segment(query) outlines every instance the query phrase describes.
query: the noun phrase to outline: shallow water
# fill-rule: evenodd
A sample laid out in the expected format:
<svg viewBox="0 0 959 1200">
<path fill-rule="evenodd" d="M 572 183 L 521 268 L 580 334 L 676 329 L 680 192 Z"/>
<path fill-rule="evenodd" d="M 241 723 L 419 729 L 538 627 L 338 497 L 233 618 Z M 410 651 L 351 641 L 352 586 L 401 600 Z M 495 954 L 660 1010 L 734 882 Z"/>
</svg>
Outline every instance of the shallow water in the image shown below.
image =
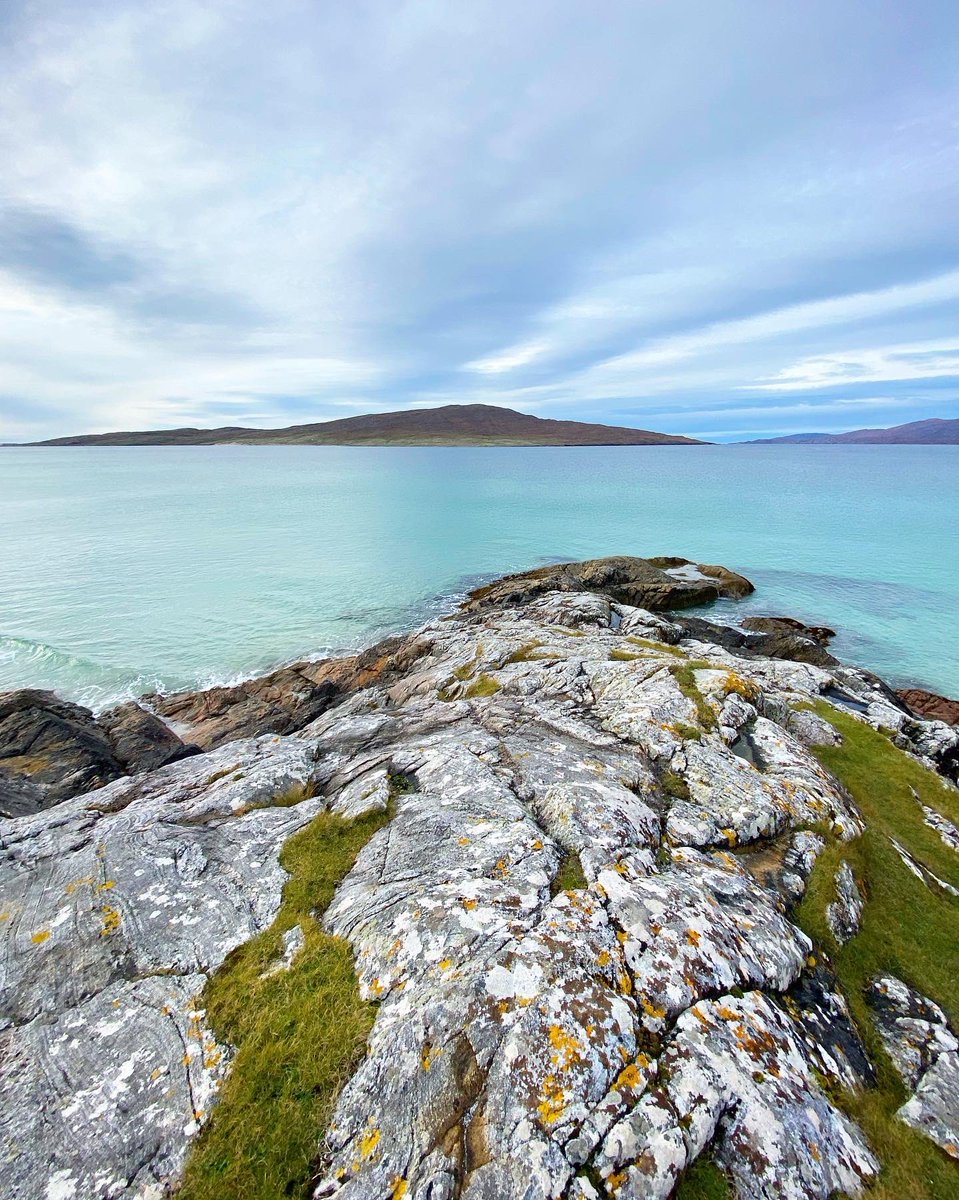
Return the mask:
<svg viewBox="0 0 959 1200">
<path fill-rule="evenodd" d="M 363 645 L 386 631 L 412 627 L 481 579 L 553 561 L 617 553 L 672 554 L 727 565 L 752 577 L 759 591 L 748 601 L 715 606 L 724 619 L 746 610 L 789 614 L 839 629 L 836 654 L 871 667 L 894 682 L 916 683 L 959 696 L 959 447 L 826 446 L 820 447 L 371 448 L 370 447 L 0 448 L 0 687 L 47 686 L 96 706 L 152 688 L 190 687 L 256 673 L 285 660 Z"/>
</svg>

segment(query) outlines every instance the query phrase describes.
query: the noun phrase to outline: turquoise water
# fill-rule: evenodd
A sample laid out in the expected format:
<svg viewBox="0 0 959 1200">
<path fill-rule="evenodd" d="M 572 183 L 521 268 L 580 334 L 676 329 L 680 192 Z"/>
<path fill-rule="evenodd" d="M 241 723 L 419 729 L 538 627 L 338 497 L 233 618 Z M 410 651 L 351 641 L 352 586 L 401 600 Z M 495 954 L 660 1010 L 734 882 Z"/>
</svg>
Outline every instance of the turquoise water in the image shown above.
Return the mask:
<svg viewBox="0 0 959 1200">
<path fill-rule="evenodd" d="M 363 645 L 386 631 L 411 627 L 481 579 L 551 561 L 616 553 L 671 554 L 728 565 L 752 577 L 759 592 L 735 610 L 783 612 L 837 627 L 836 652 L 897 682 L 917 683 L 959 696 L 959 447 L 791 446 L 789 447 L 411 448 L 271 447 L 0 449 L 0 688 L 41 685 L 97 706 L 153 688 L 192 687 L 256 673 L 285 660 Z"/>
</svg>

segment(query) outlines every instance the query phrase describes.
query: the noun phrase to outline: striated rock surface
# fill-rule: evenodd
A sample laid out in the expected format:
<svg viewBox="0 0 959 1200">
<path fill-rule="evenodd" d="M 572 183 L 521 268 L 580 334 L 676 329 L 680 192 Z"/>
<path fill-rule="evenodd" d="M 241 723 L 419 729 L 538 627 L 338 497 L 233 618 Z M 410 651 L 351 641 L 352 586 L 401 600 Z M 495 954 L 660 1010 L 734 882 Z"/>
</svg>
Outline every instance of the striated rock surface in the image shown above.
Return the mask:
<svg viewBox="0 0 959 1200">
<path fill-rule="evenodd" d="M 89 709 L 60 699 L 50 692 L 23 689 L 0 694 L 0 815 L 13 816 L 36 810 L 78 793 L 100 786 L 122 775 L 155 768 L 196 752 L 155 716 L 131 701 L 95 718 Z"/>
<path fill-rule="evenodd" d="M 207 1027 L 201 990 L 229 952 L 274 921 L 286 876 L 277 859 L 283 843 L 324 809 L 350 816 L 391 806 L 391 820 L 367 842 L 324 914 L 325 927 L 352 945 L 361 996 L 379 1002 L 365 1056 L 341 1091 L 329 1130 L 317 1129 L 316 1196 L 350 1200 L 555 1200 L 562 1197 L 668 1198 L 687 1166 L 708 1151 L 743 1199 L 857 1197 L 879 1166 L 862 1132 L 829 1099 L 831 1086 L 869 1086 L 872 1072 L 843 999 L 810 940 L 789 917 L 826 838 L 851 839 L 864 827 L 851 799 L 808 749 L 838 736 L 824 720 L 794 706 L 821 698 L 890 729 L 918 756 L 947 741 L 940 727 L 908 718 L 867 672 L 733 652 L 661 615 L 596 590 L 591 576 L 577 586 L 489 593 L 464 611 L 362 655 L 302 671 L 306 698 L 287 707 L 288 677 L 170 700 L 166 711 L 214 749 L 77 795 L 43 811 L 0 822 L 0 1087 L 0 1193 L 15 1200 L 156 1199 L 176 1187 L 193 1136 L 209 1113 L 232 1056 Z M 560 891 L 556 875 L 571 855 L 581 864 L 583 885 Z M 937 1083 L 933 1137 L 947 1126 L 948 1083 Z M 286 970 L 303 944 L 294 928 L 270 971 Z M 265 714 L 270 732 L 236 738 Z M 661 560 L 650 571 L 684 570 L 684 560 Z"/>
</svg>

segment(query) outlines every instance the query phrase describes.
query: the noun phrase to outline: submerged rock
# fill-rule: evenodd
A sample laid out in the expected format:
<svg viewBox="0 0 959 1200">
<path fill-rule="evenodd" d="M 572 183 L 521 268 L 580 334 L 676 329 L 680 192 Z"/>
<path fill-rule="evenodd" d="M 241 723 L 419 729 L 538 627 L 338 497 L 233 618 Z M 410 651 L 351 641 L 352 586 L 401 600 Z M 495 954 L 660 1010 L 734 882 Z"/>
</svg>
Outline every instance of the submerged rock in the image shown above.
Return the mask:
<svg viewBox="0 0 959 1200">
<path fill-rule="evenodd" d="M 669 1197 L 683 1171 L 707 1150 L 742 1198 L 857 1196 L 879 1167 L 861 1131 L 830 1100 L 832 1086 L 870 1086 L 873 1075 L 845 1003 L 817 950 L 789 915 L 828 836 L 841 842 L 864 828 L 855 804 L 808 749 L 829 739 L 831 726 L 794 706 L 843 695 L 866 721 L 886 716 L 887 698 L 866 673 L 733 651 L 623 598 L 623 588 L 698 588 L 717 576 L 678 559 L 570 573 L 556 589 L 507 580 L 452 617 L 348 659 L 293 668 L 238 688 L 167 699 L 164 714 L 189 724 L 206 752 L 109 783 L 40 812 L 0 822 L 0 1025 L 3 1031 L 0 1191 L 14 1200 L 156 1198 L 176 1188 L 193 1137 L 208 1115 L 231 1063 L 231 1047 L 218 1044 L 201 1005 L 204 985 L 230 952 L 274 922 L 286 877 L 278 858 L 284 842 L 325 810 L 348 818 L 389 809 L 390 821 L 365 844 L 323 915 L 324 928 L 352 946 L 361 997 L 378 1002 L 365 1054 L 340 1092 L 328 1130 L 316 1129 L 314 1195 L 349 1200 L 555 1200 L 560 1197 Z M 937 1056 L 921 1058 L 922 1126 L 945 1145 L 954 1048 L 940 1029 Z M 300 924 L 286 930 L 263 974 L 293 980 L 306 937 Z M 115 735 L 114 762 L 122 770 L 123 740 Z M 263 720 L 269 732 L 240 737 Z"/>
</svg>

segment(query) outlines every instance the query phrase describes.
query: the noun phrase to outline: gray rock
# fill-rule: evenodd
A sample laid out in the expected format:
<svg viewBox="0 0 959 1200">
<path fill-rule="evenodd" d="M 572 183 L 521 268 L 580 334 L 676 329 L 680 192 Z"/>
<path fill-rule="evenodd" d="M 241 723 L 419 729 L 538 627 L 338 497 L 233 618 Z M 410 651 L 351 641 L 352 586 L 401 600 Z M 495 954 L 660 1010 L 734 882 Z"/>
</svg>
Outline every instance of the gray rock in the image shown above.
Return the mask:
<svg viewBox="0 0 959 1200">
<path fill-rule="evenodd" d="M 190 1143 L 229 1067 L 229 1048 L 215 1046 L 196 998 L 227 953 L 274 920 L 285 877 L 277 858 L 284 841 L 325 807 L 347 816 L 391 806 L 392 818 L 365 846 L 325 912 L 326 928 L 351 942 L 362 996 L 379 1001 L 365 1056 L 340 1093 L 329 1130 L 317 1130 L 318 1195 L 347 1200 L 540 1200 L 594 1196 L 597 1171 L 619 1197 L 664 1195 L 707 1145 L 743 1198 L 855 1196 L 877 1167 L 859 1132 L 818 1087 L 816 1072 L 845 1085 L 870 1078 L 843 1000 L 829 979 L 810 967 L 811 942 L 787 916 L 823 843 L 807 826 L 824 821 L 845 838 L 863 828 L 854 804 L 811 754 L 791 709 L 840 687 L 864 706 L 886 702 L 868 677 L 810 664 L 736 654 L 713 643 L 679 640 L 672 623 L 613 597 L 573 587 L 488 603 L 437 622 L 366 660 L 326 666 L 310 687 L 335 686 L 335 703 L 311 689 L 299 706 L 281 680 L 234 696 L 184 702 L 211 744 L 268 709 L 297 733 L 241 739 L 0 824 L 0 1002 L 8 1051 L 0 1068 L 7 1105 L 0 1188 L 14 1200 L 102 1200 L 159 1194 L 175 1185 Z M 949 1062 L 938 1054 L 926 1109 L 943 1121 Z M 690 701 L 672 671 L 690 653 L 709 664 L 694 673 L 703 702 Z M 556 876 L 566 855 L 578 855 L 586 883 L 560 890 Z M 681 561 L 653 567 L 672 587 L 698 584 Z M 293 962 L 298 938 L 293 930 L 272 970 Z M 184 1064 L 181 1034 L 203 1051 Z"/>
<path fill-rule="evenodd" d="M 959 1040 L 948 1026 L 945 1015 L 938 1006 L 894 977 L 886 975 L 874 978 L 867 991 L 867 1000 L 873 1010 L 875 1022 L 887 1052 L 903 1080 L 914 1093 L 897 1114 L 902 1120 L 933 1140 L 954 1158 L 959 1158 Z"/>
<path fill-rule="evenodd" d="M 838 944 L 842 945 L 849 941 L 860 929 L 864 901 L 856 882 L 851 868 L 845 859 L 840 865 L 835 877 L 836 899 L 826 906 L 826 920 Z"/>
</svg>

